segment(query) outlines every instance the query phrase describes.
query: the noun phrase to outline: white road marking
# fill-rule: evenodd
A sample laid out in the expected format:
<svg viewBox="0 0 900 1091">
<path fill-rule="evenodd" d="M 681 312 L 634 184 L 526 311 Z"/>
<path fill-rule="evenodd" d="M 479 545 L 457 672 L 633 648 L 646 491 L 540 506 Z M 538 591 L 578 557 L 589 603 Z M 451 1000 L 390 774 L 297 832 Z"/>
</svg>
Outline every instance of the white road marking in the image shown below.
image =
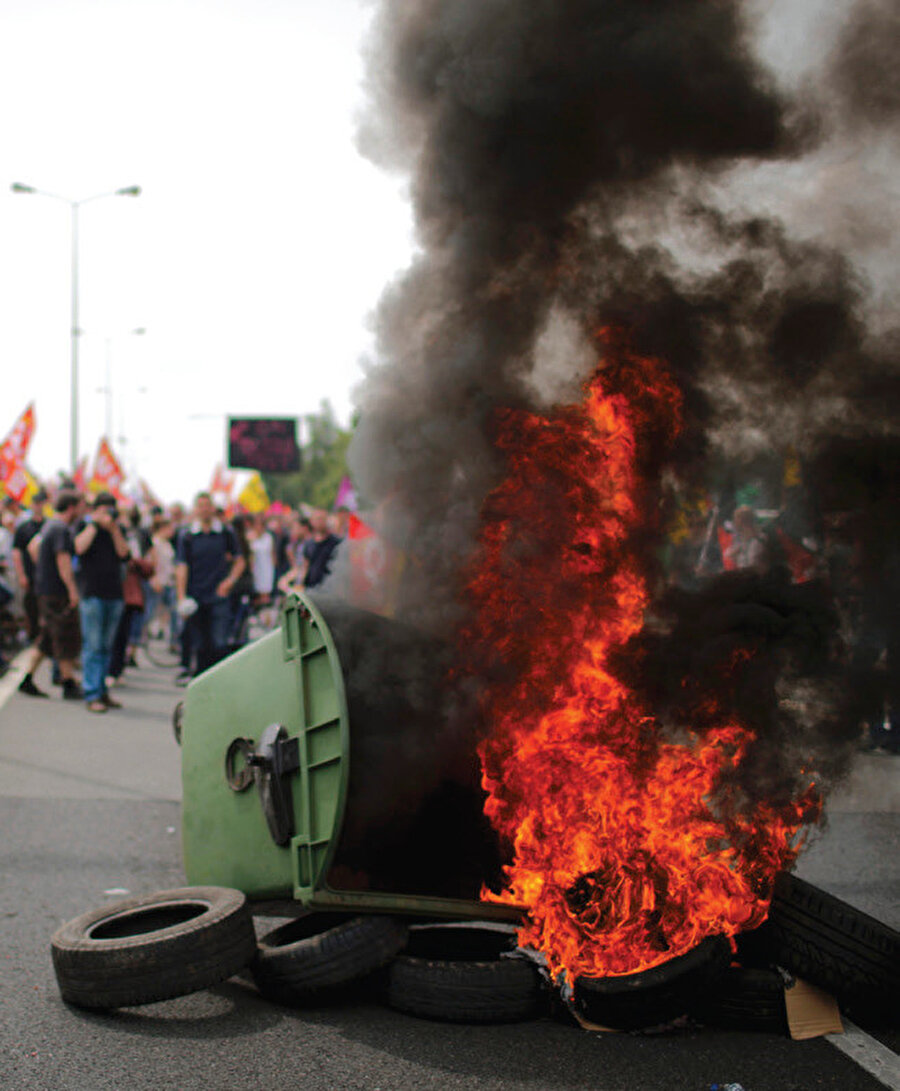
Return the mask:
<svg viewBox="0 0 900 1091">
<path fill-rule="evenodd" d="M 6 674 L 0 680 L 0 709 L 4 706 L 9 699 L 16 691 L 24 675 L 26 665 L 32 649 L 29 647 L 20 652 L 11 662 Z"/>
<path fill-rule="evenodd" d="M 827 1040 L 892 1091 L 900 1091 L 900 1057 L 884 1045 L 844 1018 L 844 1034 L 826 1035 Z"/>
</svg>

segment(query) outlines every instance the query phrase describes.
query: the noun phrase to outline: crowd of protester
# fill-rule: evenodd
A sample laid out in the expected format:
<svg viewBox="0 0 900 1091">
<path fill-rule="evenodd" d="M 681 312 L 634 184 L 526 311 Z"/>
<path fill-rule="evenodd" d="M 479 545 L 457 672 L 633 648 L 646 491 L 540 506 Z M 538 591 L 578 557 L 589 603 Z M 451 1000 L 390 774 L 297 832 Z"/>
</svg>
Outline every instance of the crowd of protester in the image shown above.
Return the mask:
<svg viewBox="0 0 900 1091">
<path fill-rule="evenodd" d="M 168 507 L 122 503 L 109 491 L 85 497 L 66 481 L 51 496 L 40 490 L 25 509 L 10 499 L 3 500 L 0 522 L 0 618 L 3 623 L 0 674 L 8 668 L 8 652 L 25 642 L 28 649 L 26 672 L 18 687 L 21 695 L 45 699 L 50 693 L 35 677 L 46 659 L 52 662 L 52 684 L 60 686 L 62 699 L 82 701 L 92 714 L 122 707 L 111 691 L 127 670 L 141 666 L 141 649 L 149 635 L 167 642 L 181 664 L 176 683 L 182 685 L 247 642 L 253 620 L 259 632 L 277 624 L 279 600 L 293 588 L 313 588 L 325 580 L 346 532 L 349 513 L 283 509 L 254 515 L 219 511 L 210 493 L 199 493 L 190 512 L 179 503 Z"/>
<path fill-rule="evenodd" d="M 110 492 L 85 498 L 65 483 L 51 496 L 39 491 L 25 510 L 7 498 L 0 506 L 0 635 L 7 650 L 24 634 L 30 647 L 27 671 L 18 689 L 31 698 L 47 696 L 34 677 L 45 659 L 52 660 L 53 679 L 65 699 L 83 700 L 93 713 L 120 706 L 110 691 L 126 670 L 137 666 L 148 631 L 165 638 L 181 664 L 177 682 L 183 684 L 247 642 L 251 631 L 262 632 L 276 625 L 280 598 L 292 588 L 313 588 L 324 582 L 348 528 L 348 511 L 282 510 L 251 514 L 221 512 L 208 492 L 199 494 L 190 512 L 178 503 L 169 507 L 121 504 Z M 671 527 L 661 562 L 666 583 L 684 590 L 699 590 L 707 580 L 733 570 L 764 575 L 780 568 L 797 584 L 816 579 L 829 583 L 841 623 L 841 640 L 852 665 L 874 697 L 862 725 L 864 745 L 884 752 L 900 753 L 900 662 L 894 593 L 898 591 L 897 543 L 891 543 L 876 580 L 868 579 L 851 512 L 815 519 L 800 489 L 787 490 L 777 498 L 745 489 L 718 501 L 682 502 Z M 894 573 L 887 595 L 884 572 Z M 0 674 L 6 668 L 0 649 Z"/>
</svg>

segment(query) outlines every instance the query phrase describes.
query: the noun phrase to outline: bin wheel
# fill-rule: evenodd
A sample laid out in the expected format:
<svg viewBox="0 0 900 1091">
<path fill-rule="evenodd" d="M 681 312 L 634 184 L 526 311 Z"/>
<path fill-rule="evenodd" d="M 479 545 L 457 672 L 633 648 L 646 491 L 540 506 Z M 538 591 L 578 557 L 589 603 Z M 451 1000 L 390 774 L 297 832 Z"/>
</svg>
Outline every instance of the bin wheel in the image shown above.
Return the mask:
<svg viewBox="0 0 900 1091">
<path fill-rule="evenodd" d="M 408 932 L 407 924 L 400 918 L 387 916 L 349 916 L 345 913 L 310 912 L 268 933 L 259 941 L 255 957 L 250 967 L 256 985 L 264 996 L 278 1003 L 299 1005 L 357 982 L 389 961 L 406 943 Z"/>
<path fill-rule="evenodd" d="M 812 884 L 786 872 L 778 875 L 767 920 L 758 929 L 738 937 L 738 948 L 741 960 L 752 964 L 769 963 L 780 965 L 801 977 L 832 992 L 849 1009 L 862 1012 L 870 1007 L 875 1014 L 898 1010 L 900 1006 L 900 933 Z"/>
<path fill-rule="evenodd" d="M 53 965 L 63 1000 L 83 1008 L 104 1009 L 152 1003 L 197 991 L 235 975 L 251 961 L 256 945 L 252 919 L 243 892 L 219 887 L 187 887 L 125 899 L 85 913 L 62 925 L 51 939 Z"/>
<path fill-rule="evenodd" d="M 174 707 L 172 715 L 172 721 L 173 733 L 176 741 L 179 746 L 182 744 L 183 723 L 184 713 L 184 702 L 179 700 Z"/>
<path fill-rule="evenodd" d="M 628 1030 L 663 1024 L 688 1013 L 700 995 L 725 973 L 732 953 L 728 942 L 723 936 L 712 936 L 705 939 L 691 950 L 657 966 L 632 974 L 599 978 L 582 976 L 575 979 L 573 1002 L 575 1010 L 590 1022 L 615 1029 Z"/>
<path fill-rule="evenodd" d="M 522 1021 L 540 1015 L 546 1008 L 546 995 L 540 973 L 532 961 L 519 957 L 504 957 L 516 949 L 515 930 L 455 923 L 447 925 L 429 925 L 411 928 L 408 948 L 385 969 L 384 998 L 389 1007 L 419 1017 L 450 1022 L 486 1024 Z"/>
<path fill-rule="evenodd" d="M 720 980 L 699 998 L 690 1013 L 706 1025 L 722 1029 L 747 1030 L 787 1035 L 788 1027 L 784 993 L 785 985 L 781 974 L 773 969 L 760 969 L 731 966 Z"/>
</svg>

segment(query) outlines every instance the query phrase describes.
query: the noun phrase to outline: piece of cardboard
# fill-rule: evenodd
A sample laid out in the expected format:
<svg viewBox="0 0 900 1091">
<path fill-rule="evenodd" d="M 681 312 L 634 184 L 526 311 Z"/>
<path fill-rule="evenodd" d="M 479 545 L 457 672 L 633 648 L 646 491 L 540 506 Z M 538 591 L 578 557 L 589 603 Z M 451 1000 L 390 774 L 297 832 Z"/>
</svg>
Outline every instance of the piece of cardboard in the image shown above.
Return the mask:
<svg viewBox="0 0 900 1091">
<path fill-rule="evenodd" d="M 843 1033 L 843 1028 L 837 1004 L 831 995 L 800 979 L 795 979 L 794 984 L 785 989 L 785 1003 L 790 1036 L 795 1040 L 803 1040 L 833 1033 Z"/>
<path fill-rule="evenodd" d="M 785 987 L 785 1005 L 790 1036 L 795 1040 L 803 1040 L 835 1033 L 843 1033 L 843 1027 L 837 1003 L 831 995 L 801 979 L 795 979 L 792 985 Z M 580 1026 L 589 1032 L 620 1033 L 617 1029 L 593 1023 L 586 1019 L 570 1004 L 569 1010 Z"/>
</svg>

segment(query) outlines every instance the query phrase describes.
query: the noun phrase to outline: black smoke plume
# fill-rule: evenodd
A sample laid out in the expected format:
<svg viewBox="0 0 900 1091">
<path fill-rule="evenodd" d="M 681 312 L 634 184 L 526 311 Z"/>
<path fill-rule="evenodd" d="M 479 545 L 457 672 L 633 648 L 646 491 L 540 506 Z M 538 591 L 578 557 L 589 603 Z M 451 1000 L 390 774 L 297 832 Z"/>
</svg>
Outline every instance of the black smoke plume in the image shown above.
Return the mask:
<svg viewBox="0 0 900 1091">
<path fill-rule="evenodd" d="M 793 232 L 787 220 L 799 201 L 791 191 L 751 208 L 753 193 L 771 196 L 774 178 L 794 178 L 846 134 L 848 117 L 863 116 L 876 128 L 896 116 L 896 74 L 881 38 L 897 21 L 890 4 L 856 8 L 836 41 L 824 80 L 787 87 L 758 58 L 747 11 L 733 0 L 383 0 L 377 15 L 367 57 L 370 105 L 360 144 L 375 161 L 409 175 L 419 248 L 410 267 L 387 289 L 376 313 L 377 351 L 360 392 L 361 421 L 350 452 L 353 474 L 382 534 L 408 556 L 394 609 L 402 620 L 433 633 L 451 633 L 467 619 L 461 576 L 475 549 L 484 500 L 506 470 L 493 442 L 497 410 L 514 407 L 547 414 L 574 400 L 596 365 L 595 329 L 610 324 L 626 332 L 635 351 L 665 358 L 684 395 L 685 426 L 675 446 L 653 445 L 641 453 L 643 474 L 657 485 L 657 505 L 708 482 L 712 464 L 751 465 L 754 459 L 790 448 L 803 465 L 812 537 L 828 522 L 854 518 L 871 554 L 885 506 L 897 498 L 894 462 L 862 507 L 853 473 L 841 497 L 816 494 L 819 478 L 841 479 L 845 465 L 872 465 L 878 445 L 897 443 L 897 345 L 888 293 L 881 292 L 877 323 L 866 264 L 819 229 Z M 800 592 L 778 572 L 769 579 L 724 578 L 691 593 L 660 593 L 653 632 L 622 668 L 658 707 L 677 720 L 686 711 L 673 696 L 675 668 L 712 685 L 723 647 L 745 637 L 755 656 L 754 672 L 719 687 L 722 704 L 747 716 L 761 738 L 747 770 L 789 793 L 800 749 L 813 755 L 824 775 L 838 777 L 856 727 L 832 699 L 840 633 L 823 584 Z M 641 541 L 648 581 L 662 590 L 656 542 Z M 882 555 L 870 565 L 876 588 L 891 565 Z M 858 77 L 872 64 L 885 80 Z M 560 543 L 546 542 L 548 568 Z"/>
</svg>

